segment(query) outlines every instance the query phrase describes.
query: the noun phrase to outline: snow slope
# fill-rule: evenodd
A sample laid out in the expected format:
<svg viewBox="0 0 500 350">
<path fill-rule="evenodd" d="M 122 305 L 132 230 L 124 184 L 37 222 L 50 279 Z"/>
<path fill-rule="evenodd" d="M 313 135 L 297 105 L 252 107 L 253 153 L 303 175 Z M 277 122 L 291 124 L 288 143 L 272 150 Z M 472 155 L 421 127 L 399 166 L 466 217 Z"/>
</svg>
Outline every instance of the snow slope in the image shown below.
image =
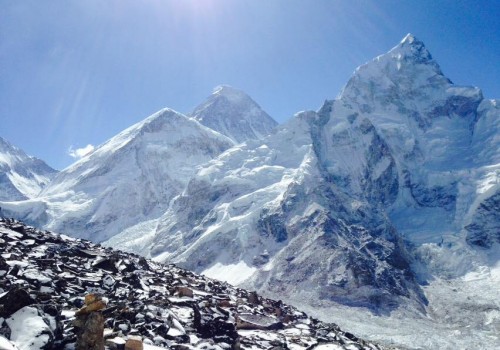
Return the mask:
<svg viewBox="0 0 500 350">
<path fill-rule="evenodd" d="M 0 137 L 0 200 L 20 200 L 35 197 L 49 182 L 53 178 L 57 172 L 41 160 L 27 155 L 26 153 L 12 145 Z"/>
<path fill-rule="evenodd" d="M 122 132 L 97 148 L 91 153 L 59 173 L 37 198 L 27 202 L 5 203 L 4 207 L 30 222 L 41 224 L 45 227 L 79 237 L 91 239 L 97 242 L 103 241 L 133 225 L 160 216 L 166 209 L 171 198 L 181 192 L 198 165 L 209 160 L 234 144 L 226 137 L 205 127 L 194 120 L 169 109 L 164 109 Z"/>
</svg>

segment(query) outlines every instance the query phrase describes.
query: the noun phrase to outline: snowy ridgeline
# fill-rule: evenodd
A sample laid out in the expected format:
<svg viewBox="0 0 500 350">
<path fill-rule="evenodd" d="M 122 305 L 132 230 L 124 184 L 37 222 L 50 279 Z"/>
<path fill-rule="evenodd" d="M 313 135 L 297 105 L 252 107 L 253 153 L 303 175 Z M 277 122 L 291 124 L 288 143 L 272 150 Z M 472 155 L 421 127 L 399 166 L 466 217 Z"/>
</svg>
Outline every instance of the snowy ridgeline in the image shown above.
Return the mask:
<svg viewBox="0 0 500 350">
<path fill-rule="evenodd" d="M 304 303 L 304 307 L 348 310 L 345 322 L 367 335 L 408 346 L 461 348 L 459 344 L 495 344 L 498 340 L 493 331 L 500 326 L 499 301 L 487 292 L 479 299 L 467 276 L 480 275 L 483 286 L 496 289 L 500 239 L 500 112 L 497 100 L 485 100 L 479 88 L 456 86 L 444 74 L 423 43 L 410 34 L 392 50 L 359 67 L 336 99 L 326 102 L 318 112 L 300 112 L 288 122 L 279 126 L 244 93 L 226 86 L 219 88 L 188 117 L 167 108 L 126 130 L 56 176 L 39 194 L 30 200 L 0 203 L 6 215 L 17 217 L 34 224 L 140 254 L 160 262 L 174 262 L 188 269 L 288 300 Z M 406 337 L 382 320 L 394 314 L 403 325 L 417 319 L 422 329 L 432 330 L 435 325 L 443 325 L 445 335 L 436 343 L 423 331 L 419 337 Z M 484 310 L 477 316 L 467 316 L 476 333 L 464 330 L 467 324 L 442 310 L 460 308 Z M 456 298 L 447 298 L 441 291 L 447 283 L 459 290 Z M 317 309 L 319 315 L 341 322 L 336 315 Z M 370 326 L 357 320 L 370 319 Z"/>
</svg>

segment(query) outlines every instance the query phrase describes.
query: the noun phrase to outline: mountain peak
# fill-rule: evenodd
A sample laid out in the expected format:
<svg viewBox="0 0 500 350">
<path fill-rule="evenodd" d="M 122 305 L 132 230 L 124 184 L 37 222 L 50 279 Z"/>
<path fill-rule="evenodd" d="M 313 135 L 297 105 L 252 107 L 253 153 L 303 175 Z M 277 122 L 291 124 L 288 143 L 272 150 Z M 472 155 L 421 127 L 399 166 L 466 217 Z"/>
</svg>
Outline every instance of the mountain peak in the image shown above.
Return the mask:
<svg viewBox="0 0 500 350">
<path fill-rule="evenodd" d="M 11 144 L 6 140 L 4 138 L 0 137 L 0 150 L 19 150 L 16 147 Z"/>
<path fill-rule="evenodd" d="M 415 42 L 420 42 L 412 33 L 408 33 L 401 41 L 400 44 L 402 45 L 407 44 L 411 44 Z"/>
<path fill-rule="evenodd" d="M 425 100 L 435 93 L 435 88 L 443 91 L 451 84 L 450 80 L 444 76 L 439 66 L 425 46 L 423 42 L 411 34 L 407 34 L 399 43 L 389 51 L 358 67 L 341 93 L 340 98 L 347 98 L 362 105 L 375 97 L 372 92 L 376 92 L 378 99 L 384 103 L 394 100 L 396 91 L 400 98 L 406 96 L 411 99 L 419 97 L 412 93 L 418 90 L 423 97 L 423 88 L 427 89 L 430 95 L 424 98 Z M 360 101 L 365 98 L 365 102 Z"/>
<path fill-rule="evenodd" d="M 224 97 L 237 100 L 237 99 L 250 98 L 246 93 L 231 86 L 227 85 L 220 85 L 216 87 L 215 86 L 212 96 L 215 97 L 223 96 Z"/>
<path fill-rule="evenodd" d="M 389 53 L 395 54 L 396 53 L 408 58 L 411 57 L 418 63 L 434 62 L 430 53 L 425 46 L 423 42 L 414 36 L 413 34 L 409 33 L 402 39 L 398 46 L 394 47 Z"/>
<path fill-rule="evenodd" d="M 260 139 L 270 133 L 278 123 L 273 119 L 249 96 L 245 92 L 227 85 L 221 85 L 216 87 L 211 95 L 189 115 L 202 124 L 228 137 L 237 143 L 244 142 L 251 139 Z"/>
</svg>

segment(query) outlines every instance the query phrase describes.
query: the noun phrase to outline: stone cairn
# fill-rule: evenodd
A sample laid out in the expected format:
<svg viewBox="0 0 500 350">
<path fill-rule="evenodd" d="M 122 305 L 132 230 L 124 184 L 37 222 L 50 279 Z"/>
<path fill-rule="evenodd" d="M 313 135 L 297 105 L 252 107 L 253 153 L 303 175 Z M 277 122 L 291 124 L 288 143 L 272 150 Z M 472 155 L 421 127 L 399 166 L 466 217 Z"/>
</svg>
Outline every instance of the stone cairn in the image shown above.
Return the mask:
<svg viewBox="0 0 500 350">
<path fill-rule="evenodd" d="M 98 294 L 89 294 L 85 296 L 84 302 L 84 306 L 75 313 L 75 319 L 73 323 L 77 338 L 75 350 L 105 350 L 104 330 L 105 320 L 101 312 L 106 308 L 107 300 Z M 129 339 L 123 344 L 112 343 L 108 344 L 112 349 L 135 350 L 143 350 L 143 344 L 140 336 L 129 336 Z"/>
<path fill-rule="evenodd" d="M 85 298 L 83 307 L 75 313 L 75 319 L 73 324 L 75 328 L 75 332 L 77 336 L 76 350 L 105 350 L 104 341 L 104 318 L 101 311 L 106 308 L 106 300 L 97 294 L 87 294 Z"/>
</svg>

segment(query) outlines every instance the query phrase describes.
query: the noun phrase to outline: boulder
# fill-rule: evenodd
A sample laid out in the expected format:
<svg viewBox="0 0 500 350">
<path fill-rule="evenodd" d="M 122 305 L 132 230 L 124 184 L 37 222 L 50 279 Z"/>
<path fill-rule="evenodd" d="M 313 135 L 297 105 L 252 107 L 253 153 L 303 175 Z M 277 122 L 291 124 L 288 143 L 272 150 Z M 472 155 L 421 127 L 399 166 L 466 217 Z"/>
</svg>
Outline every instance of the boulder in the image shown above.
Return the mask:
<svg viewBox="0 0 500 350">
<path fill-rule="evenodd" d="M 18 287 L 14 287 L 7 292 L 7 294 L 3 295 L 0 299 L 0 317 L 7 318 L 22 308 L 26 306 L 30 305 L 34 303 L 34 301 L 26 290 Z"/>
<path fill-rule="evenodd" d="M 182 286 L 176 288 L 176 293 L 177 293 L 179 297 L 188 297 L 193 298 L 194 295 L 193 290 L 187 287 Z"/>
<path fill-rule="evenodd" d="M 127 339 L 124 350 L 143 350 L 143 344 L 141 340 L 135 337 Z"/>
</svg>

